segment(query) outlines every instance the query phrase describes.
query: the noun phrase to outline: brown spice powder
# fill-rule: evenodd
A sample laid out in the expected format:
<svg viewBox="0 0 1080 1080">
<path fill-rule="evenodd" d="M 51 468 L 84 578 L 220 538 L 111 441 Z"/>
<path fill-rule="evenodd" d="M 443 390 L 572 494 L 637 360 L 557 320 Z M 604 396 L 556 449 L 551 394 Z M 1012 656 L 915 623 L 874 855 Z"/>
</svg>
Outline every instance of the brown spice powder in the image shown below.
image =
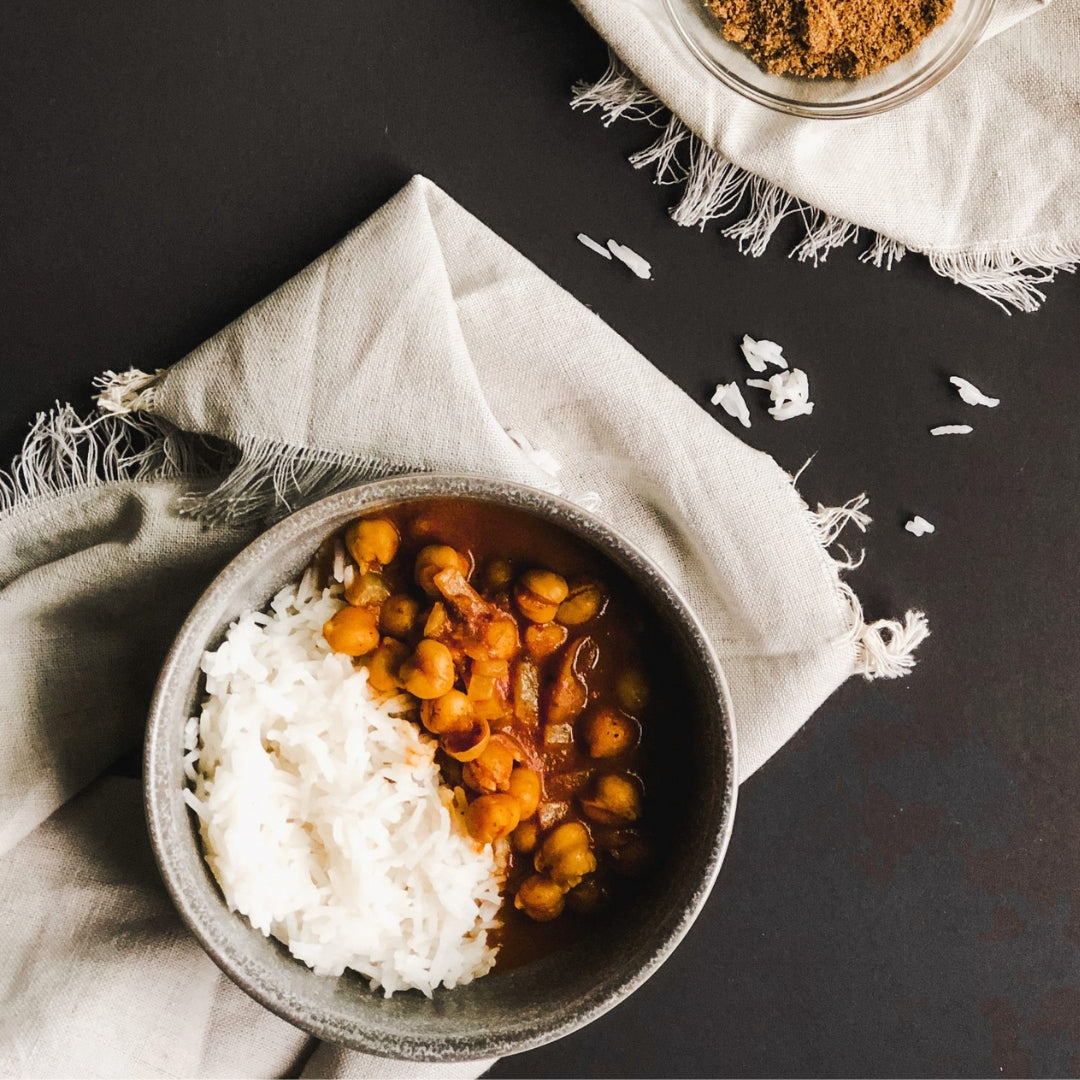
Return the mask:
<svg viewBox="0 0 1080 1080">
<path fill-rule="evenodd" d="M 705 6 L 723 22 L 722 35 L 743 47 L 768 73 L 820 77 L 860 77 L 882 68 L 906 54 L 952 12 L 953 0 L 704 0 Z"/>
</svg>

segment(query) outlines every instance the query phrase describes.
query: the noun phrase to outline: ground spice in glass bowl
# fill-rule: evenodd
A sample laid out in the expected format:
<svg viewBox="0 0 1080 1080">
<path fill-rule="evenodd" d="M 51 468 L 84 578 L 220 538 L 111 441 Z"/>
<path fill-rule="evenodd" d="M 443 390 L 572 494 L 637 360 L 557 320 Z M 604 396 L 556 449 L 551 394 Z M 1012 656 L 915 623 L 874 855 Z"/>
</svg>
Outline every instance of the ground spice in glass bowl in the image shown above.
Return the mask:
<svg viewBox="0 0 1080 1080">
<path fill-rule="evenodd" d="M 706 7 L 721 21 L 723 37 L 742 46 L 768 73 L 818 77 L 858 78 L 874 72 L 906 55 L 952 12 L 954 0 L 704 0 Z"/>
<path fill-rule="evenodd" d="M 914 99 L 946 77 L 980 41 L 992 13 L 995 0 L 662 0 L 675 30 L 689 52 L 721 83 L 751 101 L 788 114 L 813 118 L 849 119 L 879 114 Z"/>
</svg>

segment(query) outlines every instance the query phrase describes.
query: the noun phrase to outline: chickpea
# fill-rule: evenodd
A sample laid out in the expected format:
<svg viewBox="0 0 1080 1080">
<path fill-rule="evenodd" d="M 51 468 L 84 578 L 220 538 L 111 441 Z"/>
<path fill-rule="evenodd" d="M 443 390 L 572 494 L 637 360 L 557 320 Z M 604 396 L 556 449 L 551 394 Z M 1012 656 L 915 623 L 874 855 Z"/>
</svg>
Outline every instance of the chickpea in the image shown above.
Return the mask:
<svg viewBox="0 0 1080 1080">
<path fill-rule="evenodd" d="M 386 693 L 398 689 L 400 668 L 410 651 L 407 645 L 392 638 L 385 638 L 371 656 L 368 665 L 368 681 L 375 690 Z"/>
<path fill-rule="evenodd" d="M 383 633 L 397 638 L 407 638 L 414 632 L 419 616 L 420 604 L 412 597 L 402 592 L 390 596 L 383 602 L 380 612 L 380 627 Z"/>
<path fill-rule="evenodd" d="M 592 820 L 606 825 L 625 824 L 637 820 L 641 814 L 641 795 L 640 786 L 631 775 L 608 774 L 597 777 L 591 796 L 581 799 L 581 805 L 586 816 Z"/>
<path fill-rule="evenodd" d="M 594 844 L 599 849 L 610 853 L 627 842 L 630 837 L 635 834 L 635 830 L 613 826 L 609 826 L 592 823 L 591 830 Z"/>
<path fill-rule="evenodd" d="M 469 560 L 455 549 L 447 545 L 427 545 L 417 555 L 414 570 L 414 576 L 417 583 L 429 596 L 437 597 L 441 595 L 433 579 L 440 571 L 451 568 L 459 570 L 462 575 L 467 578 L 470 570 Z"/>
<path fill-rule="evenodd" d="M 586 827 L 578 821 L 568 821 L 558 826 L 550 832 L 544 841 L 541 852 L 536 861 L 536 870 L 543 870 L 547 864 L 564 853 L 577 848 L 589 846 L 590 836 Z"/>
<path fill-rule="evenodd" d="M 565 903 L 562 889 L 548 878 L 538 874 L 532 876 L 522 883 L 515 897 L 514 906 L 536 921 L 550 921 L 556 918 L 562 913 Z"/>
<path fill-rule="evenodd" d="M 532 820 L 521 821 L 510 837 L 511 845 L 514 851 L 523 854 L 531 853 L 535 848 L 538 841 L 538 824 Z"/>
<path fill-rule="evenodd" d="M 439 698 L 453 688 L 455 673 L 453 658 L 448 648 L 440 642 L 425 638 L 420 641 L 411 655 L 401 666 L 400 677 L 404 689 L 421 699 Z M 360 612 L 365 609 L 348 609 Z"/>
<path fill-rule="evenodd" d="M 485 577 L 488 589 L 495 591 L 506 589 L 512 580 L 513 574 L 513 567 L 508 559 L 496 558 L 489 563 L 486 569 Z"/>
<path fill-rule="evenodd" d="M 500 613 L 490 619 L 485 628 L 483 635 L 483 650 L 490 659 L 508 661 L 516 657 L 519 647 L 519 637 L 517 624 L 512 616 Z"/>
<path fill-rule="evenodd" d="M 567 888 L 574 887 L 585 875 L 596 870 L 596 858 L 590 847 L 589 833 L 581 822 L 571 821 L 558 826 L 545 839 L 539 852 L 534 859 L 534 868 L 540 872 L 547 871 L 552 880 Z"/>
<path fill-rule="evenodd" d="M 408 525 L 408 531 L 411 538 L 418 541 L 433 539 L 438 535 L 440 528 L 439 522 L 430 516 L 417 516 Z"/>
<path fill-rule="evenodd" d="M 547 868 L 547 872 L 553 881 L 567 889 L 575 886 L 587 875 L 595 871 L 597 867 L 597 861 L 592 849 L 586 848 L 575 848 L 563 854 Z"/>
<path fill-rule="evenodd" d="M 518 607 L 524 617 L 535 623 L 549 623 L 555 616 L 561 603 L 567 598 L 568 587 L 564 578 L 550 571 L 533 569 L 528 571 L 520 577 L 514 591 L 514 597 Z"/>
<path fill-rule="evenodd" d="M 567 626 L 579 626 L 601 614 L 606 604 L 606 599 L 597 584 L 589 582 L 576 585 L 570 589 L 568 596 L 559 606 L 555 617 L 558 622 Z"/>
<path fill-rule="evenodd" d="M 469 804 L 465 814 L 468 831 L 473 838 L 482 843 L 490 843 L 512 833 L 519 823 L 519 812 L 517 800 L 506 794 L 486 794 L 478 797 Z"/>
<path fill-rule="evenodd" d="M 531 624 L 526 627 L 523 634 L 525 647 L 531 656 L 538 660 L 543 659 L 552 654 L 564 644 L 568 636 L 566 627 L 555 622 L 550 622 L 545 624 Z"/>
<path fill-rule="evenodd" d="M 520 815 L 523 820 L 531 817 L 536 813 L 541 797 L 541 779 L 538 773 L 531 769 L 523 766 L 514 768 L 510 776 L 507 791 L 517 799 L 520 805 Z"/>
<path fill-rule="evenodd" d="M 614 757 L 636 746 L 640 736 L 640 727 L 635 719 L 614 709 L 601 708 L 587 717 L 584 723 L 582 733 L 589 755 L 594 758 L 607 758 Z"/>
<path fill-rule="evenodd" d="M 487 720 L 482 718 L 473 718 L 468 727 L 444 732 L 440 737 L 440 745 L 446 754 L 458 762 L 471 762 L 483 754 L 489 744 L 490 734 L 490 726 Z"/>
<path fill-rule="evenodd" d="M 421 707 L 421 720 L 424 726 L 429 732 L 439 735 L 449 732 L 466 730 L 473 724 L 473 714 L 470 701 L 464 693 L 456 689 L 452 689 L 437 698 L 424 701 Z"/>
<path fill-rule="evenodd" d="M 577 913 L 584 914 L 592 914 L 604 908 L 610 900 L 610 894 L 607 888 L 596 875 L 590 875 L 582 879 L 579 884 L 567 892 L 566 897 L 567 906 Z"/>
<path fill-rule="evenodd" d="M 362 607 L 380 605 L 389 595 L 389 590 L 381 574 L 369 571 L 359 573 L 347 574 L 344 591 L 346 600 L 352 605 Z"/>
<path fill-rule="evenodd" d="M 652 850 L 643 838 L 636 834 L 631 834 L 625 842 L 612 849 L 610 855 L 613 867 L 616 871 L 625 876 L 638 876 L 644 872 L 652 860 Z"/>
<path fill-rule="evenodd" d="M 332 651 L 354 657 L 363 656 L 375 649 L 380 644 L 375 614 L 367 609 L 348 606 L 341 609 L 323 625 L 323 635 Z"/>
<path fill-rule="evenodd" d="M 345 543 L 351 555 L 362 568 L 377 564 L 386 565 L 392 561 L 397 553 L 400 541 L 398 531 L 390 520 L 383 518 L 364 518 L 351 523 L 346 530 Z"/>
<path fill-rule="evenodd" d="M 635 669 L 628 669 L 620 674 L 615 684 L 615 693 L 618 703 L 623 710 L 631 714 L 640 713 L 647 703 L 649 692 L 648 685 L 642 671 Z"/>
<path fill-rule="evenodd" d="M 513 751 L 503 742 L 491 740 L 478 757 L 463 768 L 463 780 L 466 785 L 474 790 L 485 793 L 504 792 L 509 790 L 514 761 Z M 519 812 L 519 817 L 529 816 Z"/>
</svg>

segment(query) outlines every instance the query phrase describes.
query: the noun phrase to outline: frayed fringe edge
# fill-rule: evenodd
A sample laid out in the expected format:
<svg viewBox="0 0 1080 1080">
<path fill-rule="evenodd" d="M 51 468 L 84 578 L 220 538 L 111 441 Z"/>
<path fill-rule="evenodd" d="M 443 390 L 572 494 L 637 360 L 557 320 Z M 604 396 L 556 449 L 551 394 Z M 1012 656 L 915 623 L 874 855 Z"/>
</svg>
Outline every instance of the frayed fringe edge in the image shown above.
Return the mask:
<svg viewBox="0 0 1080 1080">
<path fill-rule="evenodd" d="M 863 511 L 870 501 L 865 494 L 860 494 L 839 507 L 824 507 L 820 504 L 812 515 L 815 531 L 822 546 L 828 548 L 835 542 L 842 531 L 849 524 L 854 524 L 861 532 L 865 532 L 872 519 Z M 849 564 L 845 564 L 849 568 L 854 568 Z"/>
<path fill-rule="evenodd" d="M 175 507 L 179 514 L 207 524 L 271 522 L 304 505 L 356 483 L 426 468 L 424 463 L 397 464 L 375 457 L 363 458 L 260 440 L 223 443 L 178 430 L 152 414 L 160 372 L 150 374 L 133 369 L 122 373 L 109 371 L 95 379 L 97 413 L 88 418 L 80 417 L 71 406 L 57 406 L 51 413 L 39 415 L 9 471 L 0 473 L 0 519 L 34 499 L 67 494 L 113 482 L 145 480 L 221 477 L 213 490 L 192 491 L 180 496 Z M 558 481 L 559 464 L 549 453 L 534 447 L 520 431 L 507 434 L 530 463 L 543 473 L 548 489 L 594 512 L 602 499 L 596 491 L 569 495 Z"/>
<path fill-rule="evenodd" d="M 747 200 L 747 214 L 723 228 L 721 234 L 736 241 L 742 253 L 760 257 L 783 219 L 797 214 L 802 220 L 806 234 L 788 255 L 817 266 L 835 249 L 856 241 L 863 229 L 849 221 L 807 205 L 768 180 L 745 171 L 699 138 L 626 68 L 613 53 L 607 71 L 595 83 L 579 82 L 572 89 L 571 107 L 585 112 L 600 108 L 605 127 L 620 119 L 644 121 L 663 130 L 653 144 L 628 159 L 635 168 L 653 167 L 657 184 L 683 184 L 683 194 L 670 213 L 676 224 L 703 229 L 711 220 L 731 218 Z M 1023 312 L 1036 311 L 1047 297 L 1039 287 L 1052 281 L 1059 272 L 1074 272 L 1080 264 L 1080 252 L 1053 245 L 1035 245 L 1003 254 L 943 253 L 924 252 L 935 272 L 980 294 L 1011 315 L 1010 307 Z M 888 270 L 910 249 L 889 237 L 873 232 L 871 245 L 860 254 L 860 260 Z"/>
<path fill-rule="evenodd" d="M 239 458 L 222 483 L 210 492 L 187 494 L 179 500 L 177 512 L 209 524 L 275 520 L 304 505 L 352 485 L 406 471 L 378 459 L 362 459 L 268 442 L 252 441 L 239 444 Z"/>
<path fill-rule="evenodd" d="M 99 409 L 95 415 L 83 418 L 69 405 L 58 405 L 47 413 L 39 413 L 9 471 L 0 471 L 0 518 L 10 515 L 32 500 L 63 495 L 115 482 L 191 478 L 208 475 L 220 467 L 221 458 L 199 440 L 179 432 L 158 418 L 110 407 L 98 397 Z M 147 380 L 155 378 L 136 371 L 117 375 L 109 371 L 94 382 L 98 388 L 112 394 L 116 384 L 137 374 Z"/>
<path fill-rule="evenodd" d="M 177 512 L 207 524 L 270 521 L 284 516 L 300 506 L 352 484 L 400 471 L 386 462 L 256 440 L 244 440 L 232 445 L 228 471 L 219 485 L 209 492 L 191 492 L 178 499 Z M 156 382 L 161 372 L 151 375 L 134 369 L 121 374 L 107 372 L 96 381 L 98 407 L 103 415 L 136 431 L 146 420 L 146 410 L 154 409 Z M 199 449 L 199 438 L 184 436 L 197 449 L 194 458 L 185 463 L 193 470 L 206 472 Z M 148 453 L 157 458 L 167 449 L 152 431 Z M 182 470 L 174 470 L 174 475 L 183 475 Z"/>
<path fill-rule="evenodd" d="M 83 418 L 69 404 L 38 415 L 8 472 L 0 472 L 0 520 L 34 500 L 70 494 L 110 483 L 130 481 L 187 480 L 223 475 L 221 482 L 210 491 L 193 491 L 179 497 L 177 512 L 207 524 L 273 520 L 308 502 L 348 485 L 399 471 L 385 463 L 255 441 L 228 447 L 180 430 L 145 411 L 152 406 L 157 375 L 132 370 L 123 373 L 107 372 L 95 380 L 97 413 Z"/>
<path fill-rule="evenodd" d="M 844 547 L 836 542 L 843 529 L 851 524 L 864 533 L 871 520 L 865 509 L 869 502 L 866 494 L 861 494 L 836 507 L 825 507 L 819 504 L 815 512 L 803 503 L 818 542 L 826 553 L 834 543 L 845 554 L 843 559 L 832 558 L 837 575 L 836 584 L 848 614 L 849 630 L 839 644 L 853 649 L 854 672 L 869 680 L 903 677 L 916 665 L 915 650 L 930 633 L 927 617 L 921 611 L 907 611 L 903 621 L 883 619 L 867 623 L 860 601 L 852 588 L 839 577 L 841 571 L 854 569 L 861 565 L 864 553 L 853 559 Z M 791 480 L 793 491 L 798 495 L 795 483 L 810 462 L 808 461 Z"/>
<path fill-rule="evenodd" d="M 850 610 L 853 626 L 849 639 L 855 650 L 855 671 L 868 680 L 880 678 L 897 678 L 907 675 L 915 665 L 914 651 L 930 633 L 927 617 L 922 611 L 908 610 L 903 621 L 882 619 L 868 623 L 864 621 L 861 604 L 854 592 L 846 582 L 840 582 L 840 588 Z"/>
<path fill-rule="evenodd" d="M 0 474 L 0 519 L 34 499 L 71 493 L 112 482 L 163 479 L 192 479 L 228 471 L 213 491 L 188 493 L 179 500 L 178 512 L 205 523 L 232 523 L 280 517 L 297 507 L 355 483 L 403 471 L 379 459 L 364 460 L 255 440 L 237 446 L 238 456 L 225 457 L 220 448 L 142 412 L 152 399 L 155 376 L 133 370 L 120 374 L 106 372 L 97 382 L 98 415 L 82 419 L 70 406 L 61 406 L 37 418 L 10 470 Z M 847 638 L 854 650 L 855 671 L 868 679 L 893 678 L 906 674 L 914 665 L 914 650 L 930 632 L 922 612 L 908 612 L 903 623 L 891 619 L 866 623 L 855 592 L 839 578 L 840 571 L 860 565 L 841 547 L 846 558 L 833 560 L 840 592 L 849 609 L 851 629 Z M 863 493 L 840 506 L 810 509 L 800 500 L 815 536 L 825 555 L 849 523 L 864 532 L 871 519 L 865 511 L 868 498 Z M 519 432 L 512 432 L 515 442 L 534 457 L 540 453 Z M 805 466 L 791 480 L 791 490 L 798 499 L 795 483 Z M 549 471 L 556 473 L 559 467 L 548 462 Z"/>
</svg>

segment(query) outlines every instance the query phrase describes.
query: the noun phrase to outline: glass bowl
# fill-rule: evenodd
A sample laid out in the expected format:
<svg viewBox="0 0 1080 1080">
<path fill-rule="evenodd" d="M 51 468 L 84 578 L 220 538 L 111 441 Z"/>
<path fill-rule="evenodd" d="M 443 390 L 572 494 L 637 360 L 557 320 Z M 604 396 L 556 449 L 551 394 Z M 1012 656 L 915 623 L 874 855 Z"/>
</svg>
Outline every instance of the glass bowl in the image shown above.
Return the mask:
<svg viewBox="0 0 1080 1080">
<path fill-rule="evenodd" d="M 742 48 L 722 36 L 719 20 L 706 9 L 702 0 L 663 0 L 677 32 L 696 58 L 719 80 L 752 101 L 781 112 L 804 117 L 853 118 L 875 115 L 910 101 L 940 81 L 956 67 L 981 38 L 993 10 L 994 0 L 954 0 L 954 9 L 948 18 L 931 32 L 912 51 L 881 70 L 858 79 L 820 78 L 770 74 L 761 69 Z"/>
</svg>

